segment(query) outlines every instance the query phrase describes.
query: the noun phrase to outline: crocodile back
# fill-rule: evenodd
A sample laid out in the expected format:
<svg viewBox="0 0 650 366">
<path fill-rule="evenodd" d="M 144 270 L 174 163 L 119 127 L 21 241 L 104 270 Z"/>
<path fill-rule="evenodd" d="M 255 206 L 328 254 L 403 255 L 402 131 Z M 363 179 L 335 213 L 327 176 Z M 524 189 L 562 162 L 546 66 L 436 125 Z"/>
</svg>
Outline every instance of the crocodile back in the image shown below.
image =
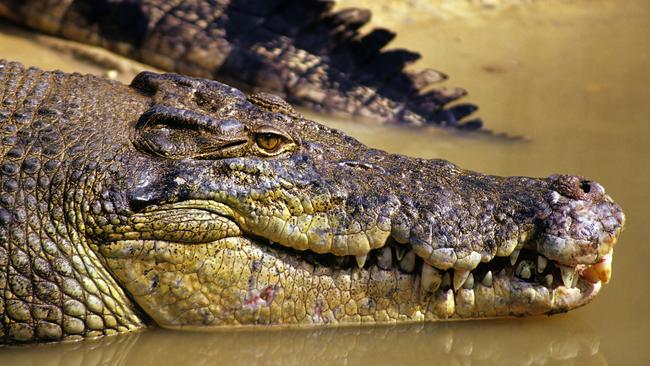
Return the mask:
<svg viewBox="0 0 650 366">
<path fill-rule="evenodd" d="M 327 112 L 356 116 L 385 123 L 399 123 L 413 125 L 432 125 L 476 129 L 482 126 L 481 119 L 466 119 L 477 107 L 470 104 L 447 105 L 467 94 L 462 88 L 434 87 L 447 78 L 443 73 L 430 69 L 411 71 L 406 67 L 420 58 L 419 53 L 403 49 L 385 49 L 396 33 L 382 28 L 373 29 L 364 34 L 359 30 L 370 21 L 371 13 L 364 9 L 333 9 L 334 0 L 220 0 L 216 1 L 106 0 L 99 1 L 69 0 L 31 1 L 0 0 L 0 15 L 38 30 L 87 44 L 97 45 L 170 72 L 221 81 L 247 91 L 269 91 L 282 96 L 292 103 Z"/>
</svg>

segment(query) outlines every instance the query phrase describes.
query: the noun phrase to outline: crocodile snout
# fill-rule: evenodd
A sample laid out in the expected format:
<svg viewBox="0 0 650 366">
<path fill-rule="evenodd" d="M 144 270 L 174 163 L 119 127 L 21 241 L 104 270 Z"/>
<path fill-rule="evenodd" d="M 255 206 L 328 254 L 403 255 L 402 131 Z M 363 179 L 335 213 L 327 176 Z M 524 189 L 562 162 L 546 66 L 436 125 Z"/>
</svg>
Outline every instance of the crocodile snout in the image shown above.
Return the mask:
<svg viewBox="0 0 650 366">
<path fill-rule="evenodd" d="M 551 210 L 549 215 L 543 219 L 543 230 L 537 242 L 537 250 L 548 258 L 566 265 L 592 264 L 601 262 L 612 255 L 613 248 L 625 222 L 625 216 L 620 206 L 613 201 L 606 193 L 602 185 L 578 176 L 561 175 L 550 177 L 552 188 L 547 195 L 548 203 Z"/>
</svg>

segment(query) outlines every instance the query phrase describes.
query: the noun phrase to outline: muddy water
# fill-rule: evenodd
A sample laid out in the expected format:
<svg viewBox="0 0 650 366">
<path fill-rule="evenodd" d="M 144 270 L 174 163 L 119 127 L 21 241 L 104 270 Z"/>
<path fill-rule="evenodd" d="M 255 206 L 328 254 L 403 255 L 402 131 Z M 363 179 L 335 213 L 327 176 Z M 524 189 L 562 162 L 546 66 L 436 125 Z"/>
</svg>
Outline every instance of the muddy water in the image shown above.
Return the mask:
<svg viewBox="0 0 650 366">
<path fill-rule="evenodd" d="M 413 156 L 447 158 L 464 167 L 501 175 L 543 176 L 559 172 L 579 173 L 601 182 L 626 211 L 629 221 L 615 252 L 613 278 L 592 304 L 567 314 L 527 319 L 378 327 L 283 331 L 188 333 L 155 329 L 136 334 L 74 344 L 0 350 L 0 365 L 174 365 L 182 363 L 202 365 L 253 364 L 301 365 L 306 364 L 488 364 L 539 365 L 544 364 L 629 365 L 650 363 L 650 284 L 647 273 L 650 250 L 645 237 L 649 225 L 650 187 L 650 49 L 650 6 L 646 0 L 576 2 L 526 2 L 526 6 L 466 8 L 460 16 L 454 12 L 423 14 L 410 18 L 405 10 L 393 18 L 384 13 L 378 19 L 398 31 L 397 45 L 419 50 L 425 55 L 417 67 L 432 66 L 453 76 L 446 85 L 466 87 L 471 93 L 467 100 L 481 105 L 480 115 L 492 130 L 526 137 L 524 142 L 507 142 L 502 139 L 462 135 L 438 131 L 402 129 L 330 119 L 326 122 L 376 147 Z M 0 29 L 0 56 L 43 67 L 106 73 L 106 68 L 94 66 L 45 47 L 31 35 L 4 27 Z M 130 76 L 128 72 L 116 75 L 126 81 Z"/>
</svg>

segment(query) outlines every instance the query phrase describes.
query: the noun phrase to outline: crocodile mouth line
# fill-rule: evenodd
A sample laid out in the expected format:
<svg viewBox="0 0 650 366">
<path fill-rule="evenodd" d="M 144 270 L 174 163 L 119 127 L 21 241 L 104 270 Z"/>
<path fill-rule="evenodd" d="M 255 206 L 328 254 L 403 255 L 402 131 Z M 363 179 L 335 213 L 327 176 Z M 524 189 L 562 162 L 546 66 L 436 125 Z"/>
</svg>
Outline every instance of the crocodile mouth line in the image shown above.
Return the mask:
<svg viewBox="0 0 650 366">
<path fill-rule="evenodd" d="M 242 238 L 249 241 L 263 250 L 277 257 L 281 252 L 309 265 L 325 267 L 333 275 L 343 272 L 350 273 L 355 270 L 372 270 L 391 271 L 396 274 L 413 276 L 414 286 L 419 287 L 420 292 L 432 294 L 438 291 L 472 289 L 478 284 L 491 288 L 496 278 L 526 286 L 543 287 L 551 291 L 562 287 L 566 289 L 583 288 L 593 289 L 596 284 L 599 289 L 601 283 L 608 283 L 611 275 L 611 262 L 613 249 L 596 263 L 568 266 L 547 258 L 532 248 L 529 242 L 519 243 L 508 256 L 495 256 L 487 262 L 481 262 L 472 270 L 437 268 L 427 263 L 413 251 L 409 243 L 399 243 L 389 236 L 384 246 L 372 250 L 361 260 L 355 255 L 336 255 L 332 253 L 317 253 L 309 249 L 300 250 L 274 242 L 266 238 L 243 230 L 241 224 L 244 220 L 232 209 L 225 204 L 209 200 L 190 200 L 167 205 L 147 207 L 143 214 L 189 210 L 205 212 L 230 222 L 238 227 L 240 231 L 237 236 L 227 236 L 232 239 Z M 171 239 L 169 243 L 190 245 L 198 242 L 180 242 Z M 201 243 L 209 244 L 210 239 Z"/>
<path fill-rule="evenodd" d="M 370 270 L 374 268 L 414 276 L 415 285 L 420 286 L 424 292 L 434 293 L 439 290 L 446 291 L 451 289 L 455 292 L 461 288 L 472 289 L 478 283 L 491 288 L 496 277 L 524 284 L 544 286 L 551 291 L 560 287 L 571 288 L 577 287 L 579 282 L 584 282 L 583 287 L 589 284 L 608 283 L 611 275 L 611 252 L 599 262 L 591 265 L 580 264 L 575 266 L 566 266 L 549 259 L 529 248 L 516 249 L 509 257 L 495 257 L 488 262 L 480 262 L 474 270 L 460 270 L 452 268 L 445 270 L 434 267 L 428 264 L 411 250 L 410 244 L 401 244 L 391 239 L 382 247 L 369 251 L 365 261 L 361 266 L 354 255 L 339 256 L 329 253 L 319 254 L 308 249 L 300 250 L 278 244 L 261 237 L 244 234 L 245 237 L 266 248 L 290 254 L 311 265 L 326 267 L 336 271 Z"/>
<path fill-rule="evenodd" d="M 340 255 L 329 251 L 319 253 L 311 249 L 294 248 L 263 233 L 268 230 L 251 226 L 253 222 L 235 206 L 213 200 L 190 200 L 181 202 L 147 207 L 131 216 L 128 223 L 115 229 L 112 236 L 93 247 L 101 253 L 111 271 L 133 296 L 136 302 L 161 326 L 196 325 L 212 327 L 255 324 L 356 323 L 363 316 L 372 317 L 374 322 L 397 320 L 456 320 L 550 314 L 567 311 L 589 303 L 610 278 L 613 248 L 596 263 L 567 265 L 558 260 L 548 258 L 535 248 L 544 238 L 532 232 L 497 252 L 495 256 L 482 255 L 477 260 L 475 251 L 445 268 L 436 267 L 417 254 L 417 248 L 410 243 L 399 242 L 389 234 L 382 245 L 362 255 Z"/>
</svg>

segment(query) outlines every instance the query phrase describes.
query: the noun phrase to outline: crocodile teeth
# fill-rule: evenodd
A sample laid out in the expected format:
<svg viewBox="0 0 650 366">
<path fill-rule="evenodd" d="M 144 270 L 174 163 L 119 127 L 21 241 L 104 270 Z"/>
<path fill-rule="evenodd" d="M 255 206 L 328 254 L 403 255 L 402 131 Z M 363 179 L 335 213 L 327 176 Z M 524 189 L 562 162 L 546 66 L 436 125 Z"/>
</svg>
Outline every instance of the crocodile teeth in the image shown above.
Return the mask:
<svg viewBox="0 0 650 366">
<path fill-rule="evenodd" d="M 392 252 L 390 247 L 388 246 L 383 247 L 380 252 L 377 256 L 377 265 L 381 268 L 386 270 L 391 268 L 392 266 Z"/>
<path fill-rule="evenodd" d="M 565 266 L 560 266 L 561 274 L 563 283 L 565 287 L 569 288 L 573 287 L 574 278 L 575 272 L 574 268 Z"/>
<path fill-rule="evenodd" d="M 510 256 L 510 262 L 513 267 L 516 262 L 520 253 L 520 250 L 518 249 L 512 252 Z"/>
<path fill-rule="evenodd" d="M 609 255 L 602 261 L 598 263 L 591 266 L 595 271 L 598 275 L 599 279 L 604 283 L 609 283 L 611 276 L 612 271 L 611 269 L 612 257 L 613 256 Z"/>
<path fill-rule="evenodd" d="M 491 287 L 493 283 L 493 278 L 492 271 L 488 271 L 484 277 L 482 281 L 482 284 L 488 287 Z"/>
<path fill-rule="evenodd" d="M 553 275 L 551 274 L 547 274 L 544 278 L 544 283 L 546 286 L 547 287 L 551 287 L 551 286 L 553 282 Z"/>
<path fill-rule="evenodd" d="M 406 253 L 400 261 L 399 264 L 400 268 L 404 271 L 409 273 L 413 271 L 415 266 L 415 261 L 416 257 L 414 252 L 411 250 Z"/>
<path fill-rule="evenodd" d="M 537 271 L 538 273 L 542 273 L 545 269 L 547 265 L 547 261 L 548 262 L 546 258 L 542 256 L 538 256 L 537 261 Z"/>
<path fill-rule="evenodd" d="M 466 289 L 473 289 L 474 287 L 474 277 L 472 273 L 470 272 L 462 287 Z"/>
<path fill-rule="evenodd" d="M 611 265 L 612 257 L 608 255 L 604 260 L 588 267 L 582 271 L 581 276 L 591 282 L 596 284 L 599 280 L 604 283 L 608 283 L 611 277 Z"/>
<path fill-rule="evenodd" d="M 465 282 L 469 276 L 471 272 L 468 270 L 455 270 L 454 272 L 453 285 L 455 291 L 459 289 Z"/>
<path fill-rule="evenodd" d="M 421 285 L 424 290 L 431 292 L 435 292 L 440 286 L 442 282 L 442 277 L 439 271 L 433 267 L 425 263 L 424 263 L 422 268 L 421 279 Z"/>
<path fill-rule="evenodd" d="M 365 255 L 359 255 L 355 256 L 356 261 L 359 268 L 363 268 L 365 264 L 367 258 L 367 254 L 363 254 Z"/>
<path fill-rule="evenodd" d="M 395 254 L 398 261 L 401 261 L 406 251 L 406 249 L 404 248 L 395 248 Z"/>
<path fill-rule="evenodd" d="M 532 271 L 533 267 L 532 263 L 530 261 L 522 260 L 517 267 L 515 271 L 516 275 L 521 278 L 526 279 L 530 279 L 532 275 Z"/>
</svg>

